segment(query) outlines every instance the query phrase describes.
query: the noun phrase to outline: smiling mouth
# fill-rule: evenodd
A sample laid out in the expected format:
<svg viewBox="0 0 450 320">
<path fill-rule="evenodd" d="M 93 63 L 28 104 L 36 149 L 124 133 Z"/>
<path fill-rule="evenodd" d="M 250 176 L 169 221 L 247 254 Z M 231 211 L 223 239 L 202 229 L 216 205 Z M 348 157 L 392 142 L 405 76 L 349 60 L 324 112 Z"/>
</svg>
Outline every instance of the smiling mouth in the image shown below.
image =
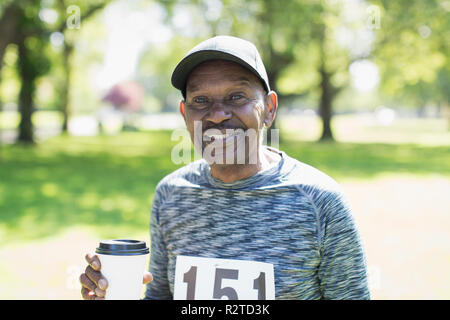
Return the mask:
<svg viewBox="0 0 450 320">
<path fill-rule="evenodd" d="M 233 138 L 237 136 L 245 134 L 245 133 L 244 129 L 239 128 L 237 129 L 226 129 L 226 131 L 219 134 L 216 132 L 219 130 L 212 130 L 210 131 L 209 129 L 204 132 L 203 135 L 204 140 L 209 141 L 226 140 L 230 138 Z"/>
</svg>

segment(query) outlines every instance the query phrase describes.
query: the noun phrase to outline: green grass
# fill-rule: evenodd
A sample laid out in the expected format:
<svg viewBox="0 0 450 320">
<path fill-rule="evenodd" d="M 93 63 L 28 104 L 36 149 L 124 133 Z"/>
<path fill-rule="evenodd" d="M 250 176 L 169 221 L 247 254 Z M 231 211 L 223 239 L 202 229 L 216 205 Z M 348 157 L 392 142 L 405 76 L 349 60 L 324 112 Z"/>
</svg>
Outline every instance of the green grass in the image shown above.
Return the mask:
<svg viewBox="0 0 450 320">
<path fill-rule="evenodd" d="M 51 235 L 67 227 L 77 225 L 93 225 L 107 233 L 115 233 L 119 228 L 132 229 L 148 229 L 148 215 L 155 186 L 160 179 L 176 168 L 165 156 L 165 151 L 170 151 L 164 139 L 171 138 L 167 133 L 135 134 L 130 133 L 115 137 L 75 138 L 64 136 L 55 138 L 34 147 L 18 146 L 3 146 L 0 170 L 0 226 L 9 241 L 27 239 Z"/>
<path fill-rule="evenodd" d="M 79 226 L 92 226 L 104 237 L 116 235 L 119 229 L 122 233 L 148 231 L 149 213 L 156 184 L 166 175 L 182 165 L 173 164 L 170 158 L 171 148 L 179 142 L 170 140 L 171 131 L 156 131 L 144 133 L 129 132 L 116 136 L 81 137 L 59 136 L 32 147 L 17 145 L 2 146 L 0 157 L 0 237 L 8 242 L 35 239 L 54 235 L 68 227 Z M 435 174 L 450 176 L 450 146 L 433 147 L 408 144 L 395 145 L 389 144 L 326 143 L 300 142 L 284 138 L 280 146 L 286 153 L 323 171 L 339 181 L 346 179 L 370 179 L 380 174 L 393 173 L 406 173 L 414 175 L 425 175 Z"/>
<path fill-rule="evenodd" d="M 399 118 L 388 125 L 383 125 L 377 122 L 373 115 L 367 114 L 350 114 L 348 115 L 338 115 L 334 116 L 331 122 L 332 129 L 336 140 L 343 142 L 366 143 L 409 144 L 414 144 L 426 146 L 450 146 L 450 124 L 448 119 L 442 118 Z M 279 119 L 283 131 L 283 135 L 304 141 L 315 141 L 320 138 L 322 126 L 319 118 L 315 116 L 293 115 L 282 115 Z"/>
<path fill-rule="evenodd" d="M 389 144 L 377 143 L 373 144 L 355 143 L 331 143 L 297 142 L 292 140 L 288 140 L 280 145 L 281 149 L 293 157 L 317 168 L 337 179 L 355 178 L 362 179 L 369 179 L 377 175 L 387 173 L 403 173 L 417 175 L 437 174 L 450 175 L 450 147 L 446 146 L 433 147 L 423 146 L 412 144 Z"/>
<path fill-rule="evenodd" d="M 155 131 L 146 133 L 128 132 L 115 136 L 79 137 L 59 136 L 30 147 L 22 145 L 4 145 L 0 147 L 0 272 L 0 299 L 80 299 L 79 276 L 86 267 L 84 255 L 95 250 L 99 240 L 124 236 L 149 241 L 149 214 L 155 188 L 160 179 L 180 166 L 173 163 L 170 158 L 172 148 L 179 141 L 171 141 L 171 131 Z M 408 143 L 399 144 L 385 143 L 320 143 L 295 140 L 296 136 L 283 133 L 280 148 L 290 155 L 327 173 L 343 185 L 355 210 L 355 218 L 365 243 L 369 266 L 379 271 L 380 287 L 372 292 L 374 299 L 423 298 L 448 299 L 448 280 L 437 277 L 449 269 L 448 210 L 450 204 L 448 198 L 450 167 L 450 145 L 437 146 Z M 405 271 L 413 264 L 415 276 Z"/>
</svg>

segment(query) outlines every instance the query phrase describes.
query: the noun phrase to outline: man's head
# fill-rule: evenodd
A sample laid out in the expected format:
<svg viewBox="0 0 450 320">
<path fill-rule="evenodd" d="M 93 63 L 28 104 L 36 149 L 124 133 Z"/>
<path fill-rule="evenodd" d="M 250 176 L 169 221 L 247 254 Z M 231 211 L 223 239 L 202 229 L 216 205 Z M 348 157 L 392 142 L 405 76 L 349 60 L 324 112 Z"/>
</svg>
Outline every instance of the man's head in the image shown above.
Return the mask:
<svg viewBox="0 0 450 320">
<path fill-rule="evenodd" d="M 258 152 L 262 140 L 263 128 L 270 127 L 275 117 L 277 105 L 277 98 L 276 93 L 270 90 L 266 72 L 258 52 L 252 43 L 238 38 L 223 36 L 209 39 L 192 49 L 176 68 L 172 76 L 172 82 L 174 86 L 182 91 L 184 100 L 180 101 L 180 110 L 185 120 L 187 128 L 195 145 L 201 146 L 203 156 L 211 142 L 221 142 L 224 147 L 213 150 L 213 155 L 222 159 L 224 163 L 230 164 L 226 157 L 234 159 L 233 165 L 238 160 L 238 135 L 233 135 L 232 129 L 239 129 L 246 134 L 245 141 L 245 164 L 249 163 L 250 154 Z M 195 129 L 200 124 L 201 131 Z M 197 143 L 201 138 L 201 144 Z"/>
<path fill-rule="evenodd" d="M 180 90 L 186 99 L 186 83 L 189 75 L 197 66 L 203 62 L 211 60 L 225 60 L 234 62 L 242 66 L 256 75 L 261 81 L 267 92 L 269 92 L 270 88 L 267 73 L 257 48 L 250 42 L 243 39 L 230 36 L 217 36 L 206 40 L 197 45 L 187 53 L 185 57 L 180 61 L 173 72 L 171 80 L 174 87 Z"/>
</svg>

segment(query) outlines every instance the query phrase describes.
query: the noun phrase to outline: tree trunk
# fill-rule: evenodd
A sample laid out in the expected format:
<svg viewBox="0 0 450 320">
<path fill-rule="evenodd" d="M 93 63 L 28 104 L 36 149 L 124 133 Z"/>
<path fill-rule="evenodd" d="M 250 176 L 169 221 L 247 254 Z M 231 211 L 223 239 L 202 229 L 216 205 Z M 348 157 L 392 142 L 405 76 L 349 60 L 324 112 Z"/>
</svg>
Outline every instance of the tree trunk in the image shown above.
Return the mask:
<svg viewBox="0 0 450 320">
<path fill-rule="evenodd" d="M 62 132 L 67 132 L 69 119 L 71 115 L 70 97 L 71 81 L 71 71 L 72 67 L 71 63 L 72 55 L 74 47 L 73 42 L 67 40 L 68 38 L 65 32 L 67 27 L 67 23 L 65 21 L 58 29 L 58 31 L 64 34 L 63 68 L 64 69 L 65 77 L 63 86 L 61 90 L 61 109 L 63 116 Z M 103 9 L 108 2 L 109 1 L 105 1 L 88 8 L 80 17 L 80 21 L 84 21 L 94 14 L 99 10 Z M 64 0 L 59 0 L 58 4 L 59 6 L 59 11 L 64 14 L 66 11 L 66 4 Z"/>
<path fill-rule="evenodd" d="M 17 4 L 13 1 L 4 9 L 3 14 L 0 19 L 0 72 L 1 72 L 3 61 L 3 57 L 6 50 L 7 46 L 15 40 L 20 16 L 21 12 Z"/>
<path fill-rule="evenodd" d="M 327 73 L 322 65 L 320 69 L 321 78 L 321 82 L 320 86 L 321 90 L 321 95 L 319 107 L 319 114 L 321 118 L 323 126 L 323 131 L 319 141 L 334 140 L 333 134 L 331 128 L 332 108 L 333 92 L 333 88 L 330 82 L 330 77 L 329 73 Z"/>
<path fill-rule="evenodd" d="M 73 46 L 71 43 L 65 42 L 63 56 L 63 66 L 65 73 L 65 79 L 61 93 L 61 110 L 63 115 L 63 119 L 62 132 L 67 132 L 68 127 L 68 123 L 71 112 L 70 103 L 70 91 L 71 69 L 71 58 L 73 50 Z"/>
<path fill-rule="evenodd" d="M 33 110 L 34 112 L 33 101 L 33 97 L 35 89 L 35 83 L 36 75 L 31 61 L 29 61 L 28 50 L 25 46 L 24 41 L 20 41 L 18 48 L 18 66 L 21 82 L 21 86 L 19 96 L 19 109 L 21 116 L 19 127 L 19 131 L 18 142 L 33 143 L 34 141 L 32 118 Z"/>
<path fill-rule="evenodd" d="M 4 9 L 3 14 L 0 18 L 0 84 L 2 80 L 1 77 L 1 72 L 3 64 L 3 59 L 6 49 L 10 43 L 14 43 L 16 37 L 17 32 L 16 32 L 20 14 L 20 10 L 15 2 L 12 2 Z M 2 142 L 1 131 L 0 133 L 0 148 Z M 2 103 L 0 100 L 0 113 L 2 109 Z"/>
</svg>

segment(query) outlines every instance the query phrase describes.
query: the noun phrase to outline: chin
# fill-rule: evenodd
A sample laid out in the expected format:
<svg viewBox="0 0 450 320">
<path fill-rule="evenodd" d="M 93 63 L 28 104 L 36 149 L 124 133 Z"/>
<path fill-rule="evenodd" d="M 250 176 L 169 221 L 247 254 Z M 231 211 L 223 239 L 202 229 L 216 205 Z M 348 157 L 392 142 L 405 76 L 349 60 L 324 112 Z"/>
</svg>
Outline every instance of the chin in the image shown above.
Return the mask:
<svg viewBox="0 0 450 320">
<path fill-rule="evenodd" d="M 250 153 L 247 147 L 243 153 L 240 149 L 236 148 L 232 151 L 228 151 L 224 149 L 218 154 L 215 152 L 218 150 L 214 150 L 210 156 L 207 151 L 205 154 L 205 145 L 202 152 L 203 159 L 205 159 L 210 165 L 214 165 L 224 167 L 229 166 L 252 165 L 256 165 L 258 162 L 257 152 Z"/>
</svg>

